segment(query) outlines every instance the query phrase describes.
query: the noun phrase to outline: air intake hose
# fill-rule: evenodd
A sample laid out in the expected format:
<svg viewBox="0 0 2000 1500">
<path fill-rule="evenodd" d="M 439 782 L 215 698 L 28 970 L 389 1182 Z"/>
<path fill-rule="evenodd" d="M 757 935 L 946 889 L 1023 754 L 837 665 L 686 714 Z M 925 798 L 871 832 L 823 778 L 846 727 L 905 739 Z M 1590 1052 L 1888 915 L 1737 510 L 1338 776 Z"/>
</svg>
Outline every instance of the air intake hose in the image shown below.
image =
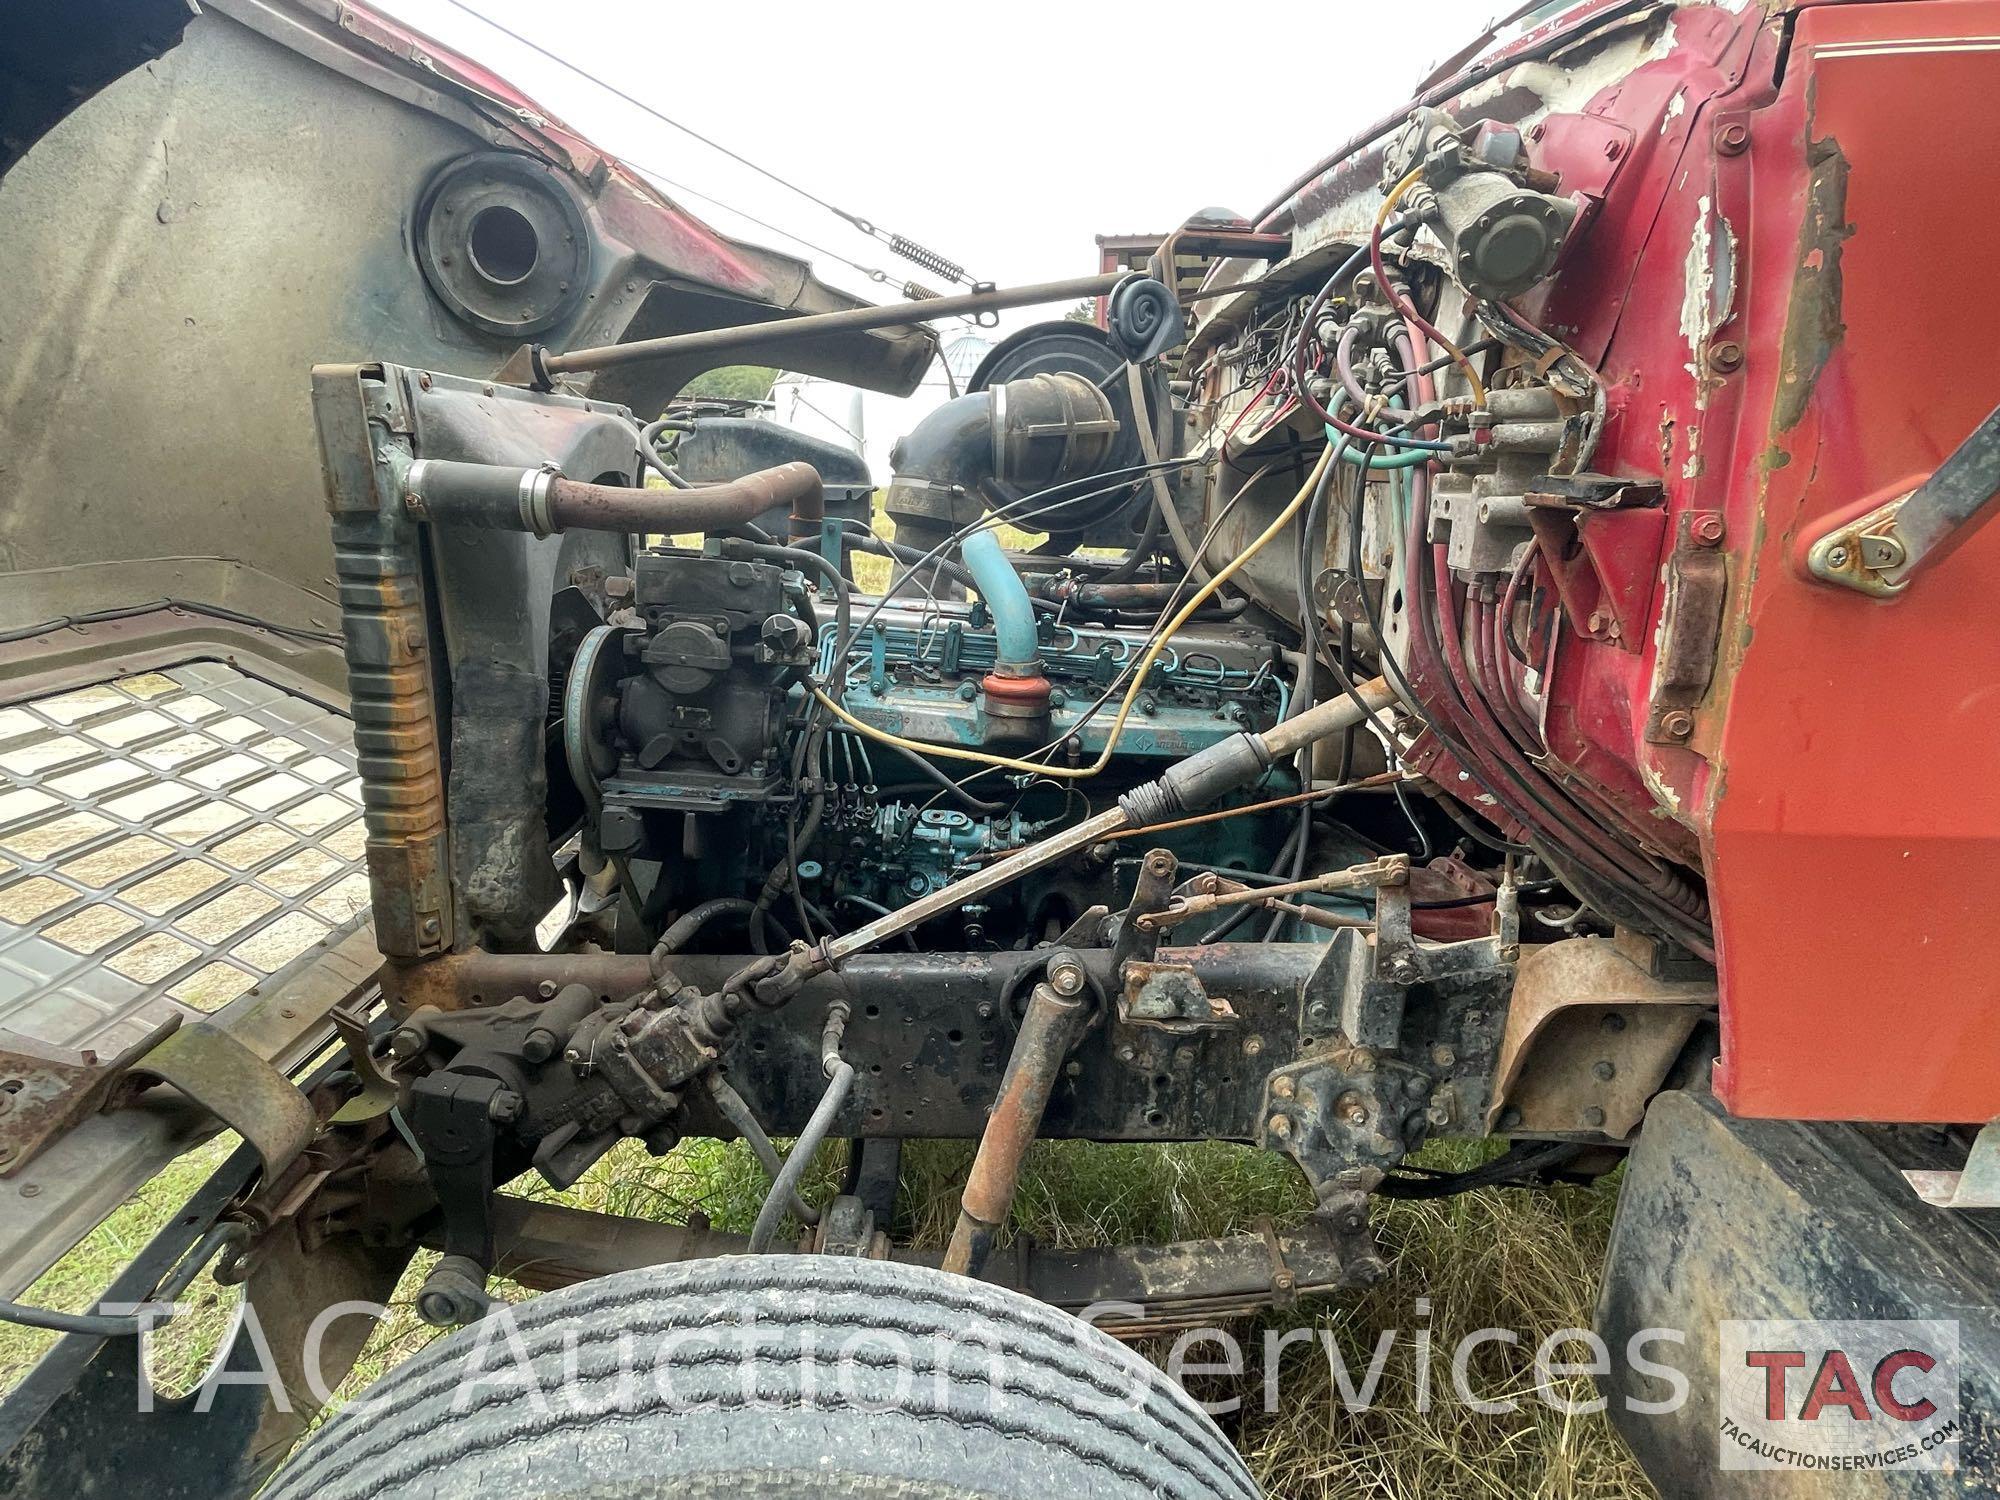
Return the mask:
<svg viewBox="0 0 2000 1500">
<path fill-rule="evenodd" d="M 991 500 L 994 483 L 1039 490 L 1098 472 L 1114 451 L 1120 424 L 1109 399 L 1088 378 L 1072 373 L 1046 373 L 1012 381 L 954 399 L 938 408 L 895 445 L 891 458 L 893 474 L 885 507 L 897 523 L 898 540 L 929 550 L 957 529 L 977 521 Z M 1041 671 L 1030 595 L 990 526 L 972 531 L 960 548 L 962 559 L 992 616 L 996 635 L 996 663 L 981 685 L 988 737 L 998 740 L 1036 740 L 1047 730 L 1051 686 Z"/>
</svg>

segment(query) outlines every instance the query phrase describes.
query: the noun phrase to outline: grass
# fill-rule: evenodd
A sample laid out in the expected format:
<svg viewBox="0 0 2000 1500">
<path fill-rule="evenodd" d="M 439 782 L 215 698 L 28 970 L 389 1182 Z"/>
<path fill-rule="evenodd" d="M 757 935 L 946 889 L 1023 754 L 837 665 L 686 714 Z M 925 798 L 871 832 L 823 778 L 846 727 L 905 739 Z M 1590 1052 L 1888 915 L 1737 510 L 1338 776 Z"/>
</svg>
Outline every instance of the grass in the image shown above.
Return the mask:
<svg viewBox="0 0 2000 1500">
<path fill-rule="evenodd" d="M 1240 1400 L 1242 1410 L 1217 1416 L 1274 1500 L 1414 1500 L 1439 1494 L 1567 1500 L 1636 1500 L 1656 1494 L 1602 1416 L 1568 1417 L 1546 1403 L 1524 1399 L 1512 1415 L 1483 1415 L 1460 1402 L 1447 1375 L 1450 1353 L 1464 1333 L 1493 1325 L 1519 1331 L 1521 1348 L 1486 1345 L 1472 1363 L 1474 1392 L 1485 1399 L 1529 1391 L 1534 1345 L 1560 1327 L 1588 1327 L 1615 1194 L 1612 1183 L 1538 1193 L 1485 1191 L 1430 1203 L 1380 1203 L 1376 1219 L 1390 1275 L 1375 1288 L 1228 1325 L 1249 1356 L 1242 1377 L 1202 1376 L 1189 1384 L 1206 1401 Z M 1308 1198 L 1290 1163 L 1248 1149 L 1216 1144 L 1158 1147 L 1044 1142 L 1032 1152 L 1015 1210 L 1018 1227 L 1055 1246 L 1193 1238 L 1248 1229 L 1258 1216 L 1297 1220 Z M 746 1232 L 761 1201 L 763 1178 L 743 1145 L 697 1141 L 655 1160 L 627 1141 L 565 1195 L 525 1181 L 512 1190 L 610 1212 L 675 1222 L 700 1209 L 719 1229 Z M 83 1308 L 222 1157 L 220 1144 L 178 1161 L 42 1278 L 26 1299 L 50 1307 Z M 937 1247 L 948 1235 L 971 1144 L 924 1142 L 907 1150 L 896 1238 Z M 189 1296 L 203 1305 L 156 1336 L 150 1353 L 156 1381 L 168 1391 L 193 1388 L 227 1323 L 237 1294 L 202 1277 Z M 343 1401 L 437 1335 L 413 1315 L 413 1298 L 432 1257 L 423 1253 L 400 1283 L 387 1319 L 336 1396 Z M 1357 1379 L 1386 1329 L 1400 1331 L 1372 1409 L 1351 1411 L 1341 1403 L 1321 1339 L 1330 1340 Z M 54 1337 L 0 1324 L 0 1389 L 11 1388 Z M 1431 1409 L 1417 1410 L 1410 1333 L 1427 1325 L 1434 1353 Z M 1263 1411 L 1264 1342 L 1297 1327 L 1311 1334 L 1284 1343 L 1277 1410 Z M 1486 1154 L 1479 1144 L 1433 1145 L 1421 1159 L 1431 1166 L 1465 1167 Z M 842 1146 L 834 1145 L 815 1164 L 811 1190 L 823 1195 L 837 1179 Z M 1193 1347 L 1190 1362 L 1215 1359 L 1213 1348 Z M 1170 1353 L 1165 1340 L 1145 1352 L 1163 1363 Z M 512 1300 L 531 1294 L 508 1284 L 498 1290 Z"/>
</svg>

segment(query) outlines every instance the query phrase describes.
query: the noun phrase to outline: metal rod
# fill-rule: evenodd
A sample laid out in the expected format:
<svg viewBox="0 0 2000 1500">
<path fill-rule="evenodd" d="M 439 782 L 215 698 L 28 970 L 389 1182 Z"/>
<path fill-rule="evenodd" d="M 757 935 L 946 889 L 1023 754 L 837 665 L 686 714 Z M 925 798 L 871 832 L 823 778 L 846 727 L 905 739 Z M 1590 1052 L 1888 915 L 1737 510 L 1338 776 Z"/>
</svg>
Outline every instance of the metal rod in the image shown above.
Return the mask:
<svg viewBox="0 0 2000 1500">
<path fill-rule="evenodd" d="M 851 932 L 825 941 L 819 948 L 828 967 L 908 931 L 941 914 L 959 909 L 985 892 L 1002 887 L 1126 825 L 1128 818 L 1121 808 L 1113 807 L 914 901 Z"/>
<path fill-rule="evenodd" d="M 1247 887 L 1231 881 L 1233 888 L 1174 898 L 1162 911 L 1140 913 L 1135 920 L 1140 927 L 1160 930 L 1222 907 L 1259 903 L 1286 896 L 1331 893 L 1355 888 L 1406 884 L 1408 877 L 1408 856 L 1394 855 L 1298 881 L 1263 887 Z"/>
<path fill-rule="evenodd" d="M 997 889 L 1131 824 L 1132 819 L 1121 806 L 1115 806 L 1072 827 L 1026 847 L 844 935 L 828 939 L 801 957 L 804 973 L 816 973 L 896 937 L 943 913 L 954 911 L 988 891 Z M 1343 694 L 1257 735 L 1245 735 L 1257 745 L 1257 757 L 1247 763 L 1250 771 L 1285 759 L 1311 743 L 1360 722 L 1362 715 L 1353 699 Z M 1395 691 L 1379 677 L 1360 685 L 1356 693 L 1372 712 L 1395 702 Z M 1220 782 L 1206 790 L 1210 800 L 1233 788 Z"/>
<path fill-rule="evenodd" d="M 788 318 L 544 355 L 540 365 L 550 374 L 587 372 L 653 359 L 731 352 L 818 335 L 913 325 L 941 318 L 1070 301 L 1106 294 L 1132 273 L 1124 271 L 1010 288 L 999 288 L 908 303 L 856 308 L 830 313 Z"/>
</svg>

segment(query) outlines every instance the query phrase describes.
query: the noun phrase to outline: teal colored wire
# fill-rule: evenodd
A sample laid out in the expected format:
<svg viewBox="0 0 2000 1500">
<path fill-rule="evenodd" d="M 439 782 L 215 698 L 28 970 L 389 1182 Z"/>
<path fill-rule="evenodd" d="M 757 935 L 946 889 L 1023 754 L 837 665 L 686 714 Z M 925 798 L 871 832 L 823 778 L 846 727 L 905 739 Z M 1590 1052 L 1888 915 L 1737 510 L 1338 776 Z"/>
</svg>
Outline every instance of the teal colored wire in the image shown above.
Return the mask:
<svg viewBox="0 0 2000 1500">
<path fill-rule="evenodd" d="M 1329 426 L 1324 429 L 1329 440 L 1341 444 L 1338 455 L 1341 461 L 1373 470 L 1401 470 L 1411 468 L 1430 461 L 1435 455 L 1425 450 L 1412 450 L 1388 454 L 1370 453 L 1365 459 L 1348 447 L 1346 435 Z"/>
</svg>

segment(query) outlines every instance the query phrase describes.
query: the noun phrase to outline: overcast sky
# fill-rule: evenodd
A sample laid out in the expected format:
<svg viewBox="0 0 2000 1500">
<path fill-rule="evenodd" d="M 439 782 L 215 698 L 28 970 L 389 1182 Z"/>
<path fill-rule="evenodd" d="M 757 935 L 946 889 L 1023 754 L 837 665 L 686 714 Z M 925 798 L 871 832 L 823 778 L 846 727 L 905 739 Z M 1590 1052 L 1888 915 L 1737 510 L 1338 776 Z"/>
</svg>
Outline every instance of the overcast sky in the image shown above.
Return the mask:
<svg viewBox="0 0 2000 1500">
<path fill-rule="evenodd" d="M 881 0 L 668 5 L 629 0 L 466 0 L 466 5 L 834 204 L 925 244 L 1003 286 L 1094 272 L 1096 233 L 1165 231 L 1204 206 L 1248 213 L 1346 134 L 1406 99 L 1427 69 L 1478 32 L 1509 0 L 1329 0 L 1201 6 L 1077 0 L 1003 0 L 993 5 Z M 514 41 L 445 0 L 374 0 L 426 33 L 494 68 L 610 152 L 893 278 L 889 287 L 688 193 L 679 200 L 726 232 L 806 256 L 829 283 L 884 301 L 906 275 L 949 289 L 837 218 Z"/>
</svg>

